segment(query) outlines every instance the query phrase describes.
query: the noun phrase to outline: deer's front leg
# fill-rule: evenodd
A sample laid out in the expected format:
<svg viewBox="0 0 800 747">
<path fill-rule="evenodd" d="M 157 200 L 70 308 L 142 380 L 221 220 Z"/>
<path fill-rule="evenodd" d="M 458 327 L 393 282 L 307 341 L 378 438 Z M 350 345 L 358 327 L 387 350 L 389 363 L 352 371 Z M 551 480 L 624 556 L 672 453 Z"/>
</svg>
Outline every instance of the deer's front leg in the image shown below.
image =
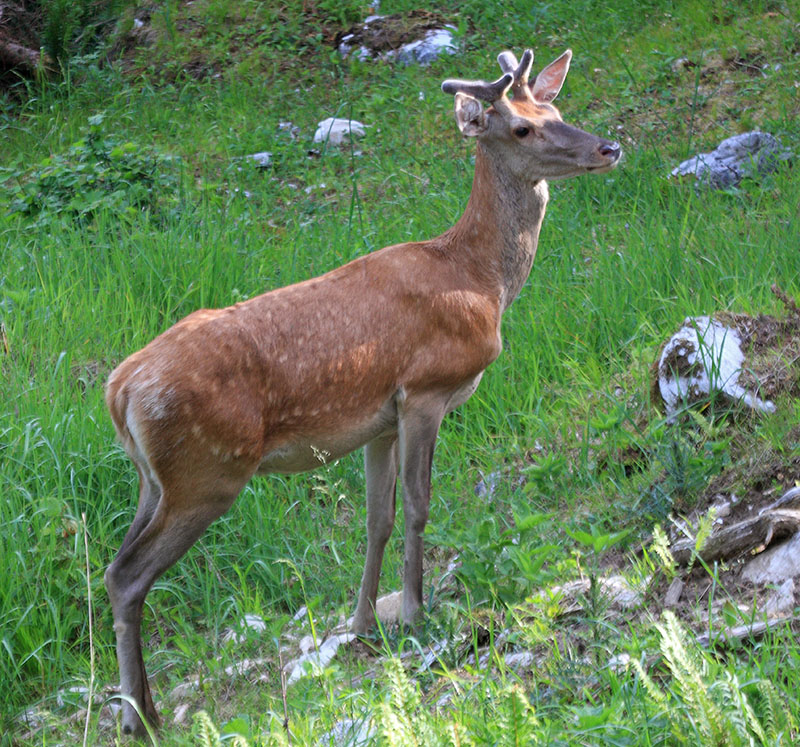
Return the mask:
<svg viewBox="0 0 800 747">
<path fill-rule="evenodd" d="M 366 634 L 375 624 L 375 607 L 384 549 L 393 529 L 395 517 L 395 502 L 397 471 L 397 433 L 392 433 L 373 440 L 365 445 L 365 461 L 367 516 L 367 549 L 365 565 L 357 605 L 352 624 L 352 631 L 358 634 Z"/>
<path fill-rule="evenodd" d="M 405 530 L 404 580 L 403 589 L 403 622 L 413 626 L 418 620 L 422 604 L 423 572 L 423 535 L 429 512 L 432 461 L 438 432 L 444 412 L 444 407 L 418 408 L 401 414 L 399 422 L 399 439 Z"/>
</svg>

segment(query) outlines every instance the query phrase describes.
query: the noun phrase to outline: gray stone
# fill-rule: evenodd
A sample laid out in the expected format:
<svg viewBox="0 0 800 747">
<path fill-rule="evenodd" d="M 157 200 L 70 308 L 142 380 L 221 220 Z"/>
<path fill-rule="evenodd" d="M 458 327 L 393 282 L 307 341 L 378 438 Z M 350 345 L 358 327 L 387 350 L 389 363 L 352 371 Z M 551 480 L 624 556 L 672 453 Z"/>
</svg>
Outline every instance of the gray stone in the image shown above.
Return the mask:
<svg viewBox="0 0 800 747">
<path fill-rule="evenodd" d="M 272 153 L 265 151 L 263 152 L 259 152 L 247 155 L 245 158 L 254 162 L 257 168 L 266 168 L 270 166 L 272 161 Z"/>
<path fill-rule="evenodd" d="M 795 606 L 795 585 L 792 578 L 787 578 L 782 584 L 772 591 L 768 597 L 764 606 L 764 611 L 768 618 L 772 618 L 784 616 L 791 614 Z"/>
<path fill-rule="evenodd" d="M 514 670 L 529 669 L 535 664 L 535 657 L 533 651 L 521 651 L 506 654 L 504 657 L 504 661 L 505 665 Z"/>
<path fill-rule="evenodd" d="M 677 577 L 671 582 L 664 599 L 664 607 L 669 609 L 677 605 L 681 596 L 685 585 L 682 579 Z"/>
<path fill-rule="evenodd" d="M 683 162 L 670 173 L 674 177 L 695 177 L 697 184 L 714 188 L 723 189 L 735 186 L 746 176 L 754 176 L 774 171 L 782 161 L 788 160 L 793 156 L 790 151 L 782 147 L 778 140 L 771 134 L 759 131 L 753 131 L 727 138 L 716 149 L 708 153 L 701 153 Z"/>
<path fill-rule="evenodd" d="M 335 724 L 332 729 L 323 735 L 318 742 L 319 745 L 341 747 L 345 745 L 349 747 L 357 747 L 371 743 L 375 735 L 375 728 L 370 720 L 343 719 Z"/>
<path fill-rule="evenodd" d="M 758 585 L 773 583 L 782 583 L 787 579 L 800 575 L 800 531 L 787 541 L 769 549 L 751 560 L 745 565 L 742 571 L 742 578 Z"/>
</svg>

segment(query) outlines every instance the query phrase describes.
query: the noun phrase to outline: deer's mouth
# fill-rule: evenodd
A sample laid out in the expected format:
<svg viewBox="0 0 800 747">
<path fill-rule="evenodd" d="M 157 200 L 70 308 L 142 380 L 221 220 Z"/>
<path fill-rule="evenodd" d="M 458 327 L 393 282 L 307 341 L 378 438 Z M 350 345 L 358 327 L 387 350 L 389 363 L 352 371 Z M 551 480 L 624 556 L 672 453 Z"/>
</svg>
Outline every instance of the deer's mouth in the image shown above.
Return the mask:
<svg viewBox="0 0 800 747">
<path fill-rule="evenodd" d="M 590 167 L 587 168 L 587 172 L 600 174 L 607 173 L 613 170 L 618 164 L 621 159 L 619 156 L 615 160 L 608 164 L 600 166 Z"/>
</svg>

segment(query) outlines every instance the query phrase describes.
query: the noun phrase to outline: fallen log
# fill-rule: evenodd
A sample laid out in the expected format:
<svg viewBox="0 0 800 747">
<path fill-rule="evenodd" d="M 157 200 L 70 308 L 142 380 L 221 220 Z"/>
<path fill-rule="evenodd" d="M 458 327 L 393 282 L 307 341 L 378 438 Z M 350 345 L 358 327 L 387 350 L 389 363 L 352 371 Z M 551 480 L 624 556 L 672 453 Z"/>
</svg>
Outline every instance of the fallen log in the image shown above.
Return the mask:
<svg viewBox="0 0 800 747">
<path fill-rule="evenodd" d="M 696 642 L 703 647 L 708 647 L 712 642 L 716 644 L 737 642 L 749 638 L 760 638 L 770 630 L 779 626 L 788 625 L 794 630 L 800 622 L 800 618 L 793 616 L 785 616 L 756 621 L 749 624 L 722 629 L 711 634 L 707 633 L 696 636 Z"/>
<path fill-rule="evenodd" d="M 18 69 L 28 75 L 33 75 L 42 67 L 48 70 L 51 66 L 49 57 L 36 50 L 26 47 L 0 35 L 0 67 L 9 70 Z"/>
<path fill-rule="evenodd" d="M 747 554 L 755 554 L 762 551 L 775 539 L 779 539 L 800 531 L 800 510 L 790 509 L 775 509 L 722 529 L 710 535 L 701 548 L 695 549 L 696 541 L 692 538 L 678 541 L 672 544 L 671 549 L 675 561 L 680 565 L 688 565 L 694 556 L 704 562 L 709 563 L 720 560 L 735 560 Z"/>
</svg>

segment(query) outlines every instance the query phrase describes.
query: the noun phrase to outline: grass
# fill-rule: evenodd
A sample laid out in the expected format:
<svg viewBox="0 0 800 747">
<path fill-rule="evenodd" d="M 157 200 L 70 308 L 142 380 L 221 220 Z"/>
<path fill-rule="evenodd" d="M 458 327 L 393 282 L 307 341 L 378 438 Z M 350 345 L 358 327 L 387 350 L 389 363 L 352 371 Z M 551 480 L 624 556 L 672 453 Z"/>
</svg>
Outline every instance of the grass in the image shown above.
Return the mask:
<svg viewBox="0 0 800 747">
<path fill-rule="evenodd" d="M 432 608 L 422 644 L 448 639 L 433 669 L 412 668 L 411 679 L 377 660 L 344 653 L 331 668 L 288 689 L 287 709 L 295 743 L 315 743 L 342 718 L 372 718 L 379 732 L 397 721 L 436 742 L 452 724 L 478 744 L 506 732 L 549 743 L 636 744 L 711 743 L 699 714 L 723 712 L 723 724 L 747 711 L 727 708 L 744 691 L 762 723 L 773 710 L 773 745 L 797 734 L 797 645 L 789 630 L 713 658 L 683 641 L 673 625 L 610 616 L 597 599 L 585 598 L 580 624 L 562 621 L 546 601 L 532 606 L 526 599 L 550 580 L 600 572 L 602 558 L 573 538 L 630 529 L 622 548 L 643 540 L 674 505 L 699 500 L 711 478 L 763 449 L 789 461 L 799 455 L 792 416 L 765 423 L 721 421 L 720 434 L 664 423 L 648 402 L 647 369 L 664 337 L 686 316 L 723 309 L 776 313 L 771 283 L 797 296 L 800 185 L 789 168 L 726 193 L 699 193 L 664 177 L 680 159 L 735 132 L 761 126 L 798 151 L 797 5 L 777 2 L 579 2 L 537 9 L 472 2 L 441 6 L 459 27 L 464 53 L 424 69 L 339 61 L 326 42 L 363 9 L 345 4 L 276 4 L 206 0 L 186 6 L 168 1 L 152 11 L 155 46 L 111 66 L 90 55 L 74 62 L 64 79 L 5 95 L 0 137 L 0 312 L 5 342 L 0 351 L 0 528 L 0 741 L 51 744 L 75 741 L 84 723 L 71 721 L 91 674 L 83 529 L 88 533 L 97 682 L 116 683 L 113 632 L 101 577 L 134 515 L 135 474 L 115 440 L 102 400 L 102 383 L 115 364 L 194 308 L 223 305 L 321 272 L 386 244 L 434 236 L 452 224 L 464 207 L 471 180 L 471 146 L 459 137 L 439 81 L 450 76 L 493 77 L 493 56 L 503 48 L 532 45 L 541 64 L 571 45 L 576 59 L 559 102 L 567 122 L 622 139 L 626 162 L 613 174 L 554 184 L 531 279 L 504 319 L 504 354 L 488 371 L 477 394 L 445 423 L 436 454 L 426 587 L 441 578 L 456 551 L 464 563 L 457 591 L 431 588 Z M 299 628 L 290 618 L 307 604 L 322 631 L 352 610 L 365 550 L 362 459 L 356 454 L 311 475 L 254 479 L 233 507 L 149 595 L 144 624 L 152 682 L 163 696 L 190 674 L 203 681 L 189 702 L 253 741 L 266 730 L 280 740 L 284 715 L 276 641 Z M 99 136 L 174 157 L 174 185 L 154 185 L 146 211 L 78 201 L 79 217 L 50 209 L 34 217 L 8 212 L 16 191 L 43 158 L 66 153 L 102 112 Z M 502 664 L 502 650 L 486 664 L 470 663 L 468 652 L 509 626 L 514 644 L 538 651 L 540 666 L 520 676 Z M 316 121 L 338 113 L 370 125 L 354 149 L 309 151 Z M 268 620 L 268 632 L 237 647 L 221 639 L 248 612 Z M 247 655 L 266 657 L 265 684 L 226 676 L 224 668 Z M 382 590 L 401 587 L 402 545 L 399 529 L 384 561 Z M 624 652 L 651 673 L 611 671 L 606 662 Z M 184 728 L 168 726 L 161 744 L 204 742 Z M 275 166 L 259 171 L 240 157 L 267 148 Z M 689 669 L 662 652 L 663 640 L 692 654 Z M 95 709 L 89 732 L 96 742 L 114 739 Z M 383 647 L 396 654 L 416 644 L 389 630 Z M 475 485 L 494 474 L 497 486 L 490 497 L 476 495 Z M 631 470 L 618 455 L 632 446 L 639 455 Z M 675 73 L 670 64 L 686 56 L 697 66 Z M 758 74 L 735 60 L 764 58 Z M 296 140 L 278 125 L 288 119 L 301 130 Z M 383 8 L 388 12 L 416 7 L 402 0 Z"/>
</svg>

